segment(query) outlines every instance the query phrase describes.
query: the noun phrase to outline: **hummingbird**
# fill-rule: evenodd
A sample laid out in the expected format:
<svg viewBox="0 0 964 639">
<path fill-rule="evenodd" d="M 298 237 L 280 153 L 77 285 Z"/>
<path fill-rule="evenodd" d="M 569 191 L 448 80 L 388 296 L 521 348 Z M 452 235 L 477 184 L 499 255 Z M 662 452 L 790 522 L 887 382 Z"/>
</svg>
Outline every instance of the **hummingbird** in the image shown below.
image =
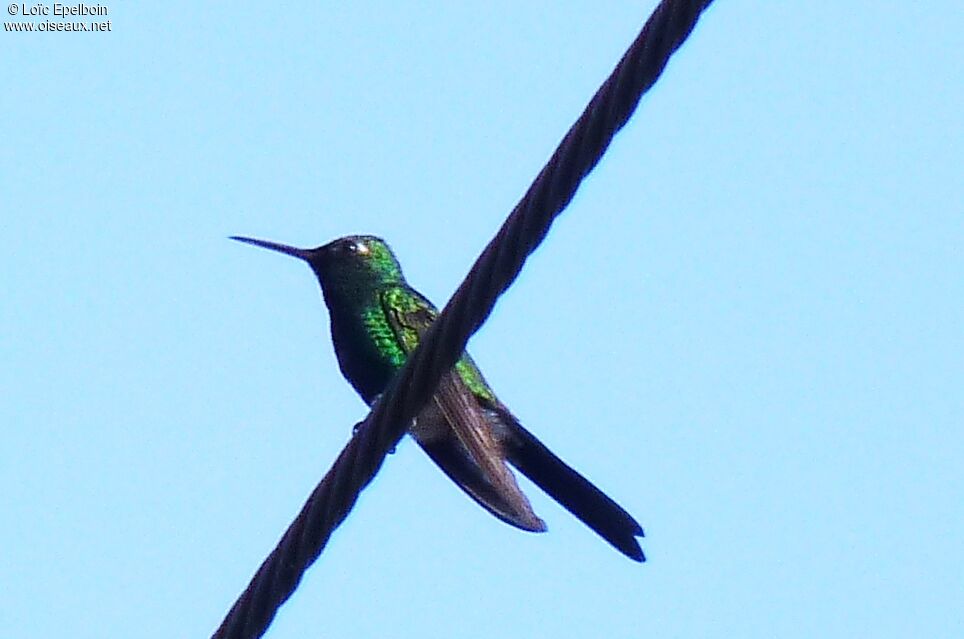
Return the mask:
<svg viewBox="0 0 964 639">
<path fill-rule="evenodd" d="M 407 431 L 447 476 L 479 504 L 502 521 L 526 531 L 545 532 L 545 522 L 536 515 L 508 465 L 513 466 L 614 547 L 634 561 L 646 561 L 636 537 L 643 536 L 643 529 L 630 514 L 547 448 L 523 426 L 495 394 L 470 356 L 465 352 L 450 372 L 443 376 L 435 394 Z M 308 263 L 320 282 L 323 298 L 329 312 L 332 341 L 341 372 L 365 402 L 372 407 L 439 313 L 435 305 L 406 282 L 398 260 L 385 240 L 369 235 L 350 235 L 310 250 L 237 235 L 231 239 L 296 257 Z"/>
</svg>

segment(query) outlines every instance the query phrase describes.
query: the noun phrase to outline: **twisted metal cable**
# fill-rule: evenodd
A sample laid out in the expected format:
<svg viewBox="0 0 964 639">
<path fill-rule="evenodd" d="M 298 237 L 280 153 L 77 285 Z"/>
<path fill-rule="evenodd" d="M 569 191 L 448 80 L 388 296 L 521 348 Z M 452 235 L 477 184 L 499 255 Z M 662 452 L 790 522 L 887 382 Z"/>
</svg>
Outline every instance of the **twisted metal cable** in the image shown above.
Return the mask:
<svg viewBox="0 0 964 639">
<path fill-rule="evenodd" d="M 214 639 L 253 639 L 263 635 L 282 603 L 292 594 L 308 566 L 316 560 L 336 527 L 345 519 L 363 489 L 377 473 L 388 452 L 398 443 L 416 414 L 432 395 L 442 375 L 456 363 L 472 334 L 486 321 L 498 298 L 517 277 L 526 259 L 543 240 L 552 222 L 570 202 L 582 180 L 598 162 L 619 129 L 626 123 L 642 96 L 656 81 L 673 53 L 689 35 L 702 12 L 713 0 L 662 0 L 611 75 L 607 78 L 516 207 L 474 264 L 470 272 L 364 422 L 316 488 L 271 554 L 267 557 L 214 634 Z"/>
</svg>

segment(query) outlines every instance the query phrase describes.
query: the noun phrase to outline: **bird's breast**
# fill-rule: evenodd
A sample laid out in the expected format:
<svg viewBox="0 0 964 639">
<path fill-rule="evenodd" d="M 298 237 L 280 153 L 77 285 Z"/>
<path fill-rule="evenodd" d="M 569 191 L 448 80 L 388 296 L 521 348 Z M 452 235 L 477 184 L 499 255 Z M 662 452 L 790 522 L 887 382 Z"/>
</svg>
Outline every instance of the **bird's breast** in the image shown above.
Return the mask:
<svg viewBox="0 0 964 639">
<path fill-rule="evenodd" d="M 331 320 L 332 340 L 341 372 L 361 396 L 366 403 L 371 404 L 377 396 L 383 392 L 396 371 L 404 362 L 404 353 L 400 360 L 398 355 L 392 348 L 385 330 L 391 330 L 386 322 L 378 322 L 376 318 L 362 315 L 349 318 L 333 314 Z"/>
</svg>

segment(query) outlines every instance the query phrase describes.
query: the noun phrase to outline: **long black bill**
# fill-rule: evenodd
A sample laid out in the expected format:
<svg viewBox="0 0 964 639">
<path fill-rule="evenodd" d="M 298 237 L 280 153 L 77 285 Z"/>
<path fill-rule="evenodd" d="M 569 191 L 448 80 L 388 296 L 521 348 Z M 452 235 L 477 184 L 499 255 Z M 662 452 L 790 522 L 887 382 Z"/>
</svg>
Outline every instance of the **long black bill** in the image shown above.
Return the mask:
<svg viewBox="0 0 964 639">
<path fill-rule="evenodd" d="M 230 239 L 282 253 L 307 261 L 309 260 L 309 251 L 304 249 L 278 243 L 252 238 L 240 236 L 231 236 Z"/>
</svg>

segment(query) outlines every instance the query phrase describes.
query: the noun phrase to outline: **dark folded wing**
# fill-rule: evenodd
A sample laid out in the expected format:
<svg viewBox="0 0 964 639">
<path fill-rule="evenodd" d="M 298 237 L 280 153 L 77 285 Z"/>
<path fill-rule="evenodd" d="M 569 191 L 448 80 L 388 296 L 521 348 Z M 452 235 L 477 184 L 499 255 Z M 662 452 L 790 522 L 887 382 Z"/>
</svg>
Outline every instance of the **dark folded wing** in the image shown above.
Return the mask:
<svg viewBox="0 0 964 639">
<path fill-rule="evenodd" d="M 444 375 L 430 404 L 422 413 L 412 431 L 417 441 L 442 470 L 469 495 L 491 512 L 508 523 L 528 531 L 544 531 L 546 525 L 534 512 L 505 461 L 505 454 L 475 396 L 454 369 Z M 410 288 L 394 287 L 382 293 L 382 306 L 399 343 L 408 354 L 417 346 L 419 338 L 435 319 L 437 312 L 429 301 Z M 443 421 L 447 426 L 438 427 Z"/>
</svg>

